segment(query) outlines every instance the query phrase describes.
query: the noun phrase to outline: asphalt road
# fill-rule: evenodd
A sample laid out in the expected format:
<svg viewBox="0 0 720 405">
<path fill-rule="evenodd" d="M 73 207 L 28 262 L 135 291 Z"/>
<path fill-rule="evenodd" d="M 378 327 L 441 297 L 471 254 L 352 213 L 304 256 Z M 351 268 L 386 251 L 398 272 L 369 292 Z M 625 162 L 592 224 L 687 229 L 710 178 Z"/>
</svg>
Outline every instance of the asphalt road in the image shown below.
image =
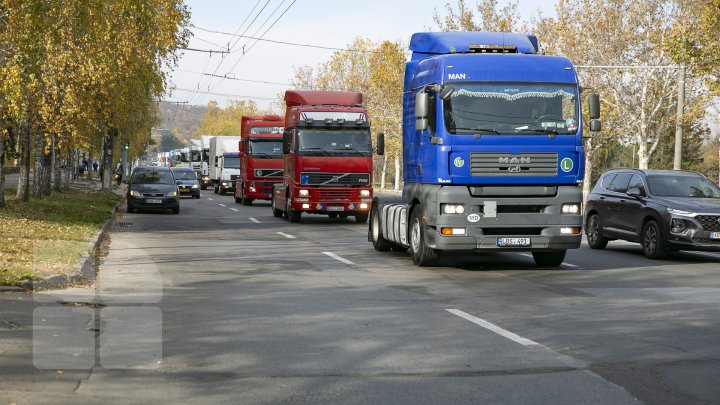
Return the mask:
<svg viewBox="0 0 720 405">
<path fill-rule="evenodd" d="M 257 202 L 249 208 L 235 203 L 231 196 L 217 196 L 209 190 L 199 200 L 183 199 L 180 216 L 167 213 L 124 214 L 112 233 L 109 254 L 102 263 L 96 287 L 30 294 L 0 293 L 0 403 L 99 403 L 386 404 L 496 403 L 507 404 L 719 404 L 720 400 L 720 253 L 678 253 L 661 262 L 644 259 L 638 245 L 613 241 L 604 252 L 583 247 L 568 253 L 566 261 L 560 268 L 538 268 L 528 253 L 462 254 L 443 257 L 438 267 L 417 268 L 406 253 L 374 251 L 367 239 L 367 224 L 307 215 L 299 225 L 272 216 L 269 203 Z"/>
</svg>

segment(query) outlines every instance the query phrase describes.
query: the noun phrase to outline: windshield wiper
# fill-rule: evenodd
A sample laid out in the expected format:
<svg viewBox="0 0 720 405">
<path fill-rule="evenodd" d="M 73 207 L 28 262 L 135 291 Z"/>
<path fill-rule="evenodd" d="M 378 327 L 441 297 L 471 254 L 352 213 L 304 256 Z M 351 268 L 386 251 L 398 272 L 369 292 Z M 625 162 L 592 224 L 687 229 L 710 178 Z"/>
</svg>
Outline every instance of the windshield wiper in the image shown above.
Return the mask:
<svg viewBox="0 0 720 405">
<path fill-rule="evenodd" d="M 339 148 L 335 148 L 334 150 L 339 151 L 352 151 L 359 154 L 363 152 L 353 147 L 343 147 Z"/>
<path fill-rule="evenodd" d="M 499 133 L 496 129 L 486 128 L 472 128 L 456 127 L 454 128 L 450 128 L 455 131 L 459 130 L 464 131 L 472 131 L 475 133 L 490 133 L 499 134 Z"/>
<path fill-rule="evenodd" d="M 521 129 L 515 129 L 516 133 L 530 132 L 548 134 L 557 135 L 559 134 L 557 130 L 544 128 L 523 128 Z"/>
</svg>

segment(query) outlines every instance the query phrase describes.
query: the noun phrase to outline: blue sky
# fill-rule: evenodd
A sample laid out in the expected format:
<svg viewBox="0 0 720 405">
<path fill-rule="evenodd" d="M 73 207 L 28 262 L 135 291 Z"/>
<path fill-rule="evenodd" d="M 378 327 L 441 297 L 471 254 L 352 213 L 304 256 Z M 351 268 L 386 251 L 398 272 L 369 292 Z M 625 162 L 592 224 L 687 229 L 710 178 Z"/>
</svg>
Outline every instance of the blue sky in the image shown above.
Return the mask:
<svg viewBox="0 0 720 405">
<path fill-rule="evenodd" d="M 436 8 L 444 15 L 446 0 L 366 0 L 361 2 L 337 0 L 298 0 L 288 9 L 293 0 L 187 0 L 192 13 L 191 24 L 204 29 L 234 33 L 238 32 L 251 36 L 261 36 L 284 10 L 288 10 L 265 35 L 265 39 L 338 48 L 343 48 L 356 37 L 370 38 L 374 41 L 399 40 L 407 44 L 412 33 L 434 29 L 433 14 Z M 277 95 L 284 92 L 293 74 L 293 67 L 308 65 L 315 67 L 331 58 L 332 50 L 292 46 L 267 42 L 240 39 L 230 55 L 222 57 L 218 54 L 186 51 L 172 75 L 171 85 L 177 88 L 166 100 L 187 101 L 196 105 L 205 105 L 210 100 L 215 100 L 224 106 L 227 99 L 241 98 L 189 92 L 183 89 L 250 97 L 261 107 L 266 108 Z M 230 36 L 192 29 L 195 34 L 188 47 L 206 50 L 217 50 L 236 41 Z M 537 0 L 520 1 L 519 7 L 522 17 L 527 20 L 539 10 L 545 15 L 554 15 L 552 2 Z M 262 83 L 214 78 L 197 72 L 221 75 L 229 74 L 236 78 L 273 83 Z M 466 4 L 475 5 L 475 0 L 467 0 Z M 247 53 L 241 53 L 244 44 Z M 262 13 L 257 13 L 267 3 Z M 255 23 L 248 24 L 257 16 Z"/>
</svg>

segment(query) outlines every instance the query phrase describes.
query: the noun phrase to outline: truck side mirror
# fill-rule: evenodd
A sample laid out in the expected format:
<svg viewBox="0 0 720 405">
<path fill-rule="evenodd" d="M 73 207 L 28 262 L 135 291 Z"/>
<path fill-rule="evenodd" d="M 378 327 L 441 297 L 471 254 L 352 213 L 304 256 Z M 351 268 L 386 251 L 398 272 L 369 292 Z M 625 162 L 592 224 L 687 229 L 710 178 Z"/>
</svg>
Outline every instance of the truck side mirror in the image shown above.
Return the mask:
<svg viewBox="0 0 720 405">
<path fill-rule="evenodd" d="M 290 138 L 292 134 L 291 132 L 287 131 L 283 133 L 283 154 L 287 154 L 290 153 Z"/>
<path fill-rule="evenodd" d="M 599 119 L 601 114 L 600 111 L 600 99 L 598 93 L 592 93 L 588 96 L 589 116 L 591 120 Z"/>
<path fill-rule="evenodd" d="M 590 131 L 593 132 L 597 132 L 601 131 L 602 128 L 601 121 L 597 119 L 592 119 L 590 122 Z"/>
<path fill-rule="evenodd" d="M 384 141 L 384 133 L 378 133 L 377 138 L 377 154 L 380 155 L 384 155 L 385 142 Z"/>
</svg>

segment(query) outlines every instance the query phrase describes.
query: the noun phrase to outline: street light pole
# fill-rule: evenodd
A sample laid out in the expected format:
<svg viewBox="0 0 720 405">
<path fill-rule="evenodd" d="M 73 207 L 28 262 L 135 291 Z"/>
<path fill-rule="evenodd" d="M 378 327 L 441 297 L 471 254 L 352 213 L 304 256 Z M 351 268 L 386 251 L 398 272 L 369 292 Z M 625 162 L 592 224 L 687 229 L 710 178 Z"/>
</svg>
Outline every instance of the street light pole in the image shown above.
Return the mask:
<svg viewBox="0 0 720 405">
<path fill-rule="evenodd" d="M 685 94 L 685 66 L 681 65 L 678 70 L 678 82 L 679 80 L 678 89 L 678 94 L 676 124 L 675 142 L 674 161 L 674 170 L 681 170 L 682 142 L 683 111 L 684 110 Z"/>
</svg>

